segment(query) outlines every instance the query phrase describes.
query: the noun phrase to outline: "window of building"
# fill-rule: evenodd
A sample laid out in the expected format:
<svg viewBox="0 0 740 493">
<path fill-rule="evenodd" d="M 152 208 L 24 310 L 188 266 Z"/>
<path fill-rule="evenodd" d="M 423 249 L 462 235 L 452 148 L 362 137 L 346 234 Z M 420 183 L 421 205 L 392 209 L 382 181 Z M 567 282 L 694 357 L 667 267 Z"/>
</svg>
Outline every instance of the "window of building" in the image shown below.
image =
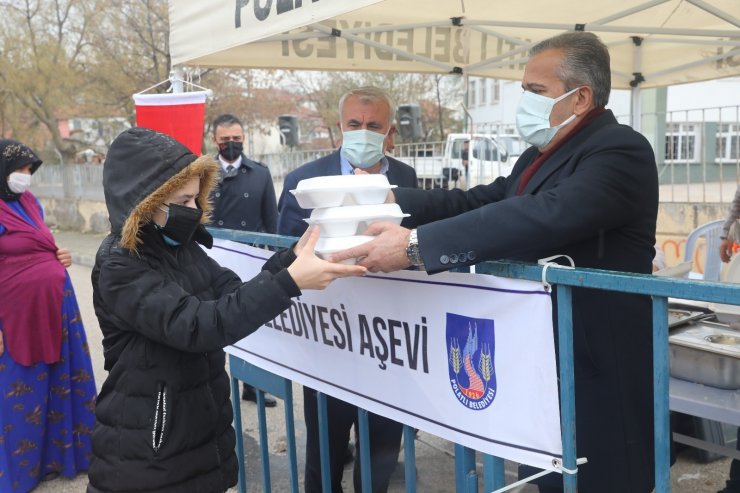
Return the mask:
<svg viewBox="0 0 740 493">
<path fill-rule="evenodd" d="M 477 103 L 477 80 L 469 80 L 469 86 L 468 103 L 469 107 L 474 107 Z"/>
<path fill-rule="evenodd" d="M 721 124 L 718 128 L 716 143 L 716 161 L 736 160 L 740 159 L 740 124 Z"/>
<path fill-rule="evenodd" d="M 500 101 L 500 84 L 498 80 L 492 80 L 491 83 L 491 99 L 490 103 L 493 104 L 498 104 Z"/>
<path fill-rule="evenodd" d="M 671 161 L 682 161 L 689 162 L 698 160 L 697 152 L 698 148 L 697 141 L 698 143 L 697 133 L 699 126 L 692 123 L 669 123 L 666 128 L 666 136 L 665 159 Z"/>
<path fill-rule="evenodd" d="M 482 79 L 478 82 L 480 82 L 479 101 L 479 105 L 484 106 L 488 104 L 487 97 L 488 80 L 486 79 Z"/>
</svg>

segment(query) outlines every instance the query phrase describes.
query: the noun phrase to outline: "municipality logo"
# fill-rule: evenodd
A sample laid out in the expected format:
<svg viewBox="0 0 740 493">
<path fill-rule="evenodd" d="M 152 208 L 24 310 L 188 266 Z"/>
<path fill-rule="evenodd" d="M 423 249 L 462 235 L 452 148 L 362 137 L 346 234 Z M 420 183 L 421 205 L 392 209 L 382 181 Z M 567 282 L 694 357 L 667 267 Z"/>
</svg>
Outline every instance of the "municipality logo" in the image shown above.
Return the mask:
<svg viewBox="0 0 740 493">
<path fill-rule="evenodd" d="M 447 313 L 446 327 L 449 379 L 453 392 L 460 403 L 472 410 L 482 410 L 488 407 L 494 400 L 496 393 L 496 378 L 494 366 L 495 341 L 494 332 L 494 321 L 490 319 L 478 319 L 455 314 Z"/>
</svg>

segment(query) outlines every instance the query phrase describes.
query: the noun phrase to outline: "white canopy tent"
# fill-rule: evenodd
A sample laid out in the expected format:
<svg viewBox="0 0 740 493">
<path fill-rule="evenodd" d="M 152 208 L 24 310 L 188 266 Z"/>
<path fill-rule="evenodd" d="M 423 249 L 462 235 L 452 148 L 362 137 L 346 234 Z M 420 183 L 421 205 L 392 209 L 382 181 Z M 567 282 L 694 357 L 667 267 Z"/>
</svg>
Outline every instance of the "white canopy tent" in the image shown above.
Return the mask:
<svg viewBox="0 0 740 493">
<path fill-rule="evenodd" d="M 645 88 L 720 78 L 740 74 L 740 0 L 593 0 L 586 2 L 571 0 L 529 0 L 525 2 L 497 0 L 240 0 L 203 2 L 196 0 L 170 0 L 171 50 L 174 64 L 319 70 L 399 71 L 412 72 L 457 73 L 514 80 L 520 80 L 528 48 L 538 41 L 563 31 L 578 29 L 596 32 L 609 47 L 612 55 L 613 87 L 625 89 L 636 83 Z"/>
<path fill-rule="evenodd" d="M 567 30 L 584 30 L 596 33 L 609 47 L 612 59 L 613 88 L 628 89 L 650 88 L 740 75 L 740 0 L 591 0 L 587 2 L 572 0 L 530 0 L 526 1 L 494 0 L 232 0 L 228 1 L 170 0 L 170 48 L 174 65 L 214 67 L 239 67 L 325 70 L 388 71 L 471 75 L 513 80 L 521 79 L 529 48 L 538 41 Z M 633 96 L 633 115 L 639 115 L 638 99 Z"/>
</svg>

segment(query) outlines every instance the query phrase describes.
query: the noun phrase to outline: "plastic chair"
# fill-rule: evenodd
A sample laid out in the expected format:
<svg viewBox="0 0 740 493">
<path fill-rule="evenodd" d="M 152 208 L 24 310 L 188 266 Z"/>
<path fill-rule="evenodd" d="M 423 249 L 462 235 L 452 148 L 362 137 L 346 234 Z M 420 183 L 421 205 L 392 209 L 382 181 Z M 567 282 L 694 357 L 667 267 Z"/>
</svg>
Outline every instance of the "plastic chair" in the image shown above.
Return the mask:
<svg viewBox="0 0 740 493">
<path fill-rule="evenodd" d="M 725 220 L 715 220 L 700 226 L 693 230 L 687 237 L 684 258 L 685 262 L 693 260 L 695 247 L 698 239 L 704 236 L 705 242 L 705 259 L 702 279 L 710 281 L 719 281 L 722 264 L 719 254 L 720 237 Z"/>
</svg>

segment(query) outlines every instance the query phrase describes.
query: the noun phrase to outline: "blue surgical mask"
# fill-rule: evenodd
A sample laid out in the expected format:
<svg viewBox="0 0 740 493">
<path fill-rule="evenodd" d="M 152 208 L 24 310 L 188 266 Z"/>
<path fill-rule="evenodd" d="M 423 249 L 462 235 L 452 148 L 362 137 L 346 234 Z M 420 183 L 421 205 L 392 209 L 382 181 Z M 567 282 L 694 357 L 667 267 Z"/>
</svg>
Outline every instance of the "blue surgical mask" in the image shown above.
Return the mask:
<svg viewBox="0 0 740 493">
<path fill-rule="evenodd" d="M 540 149 L 546 146 L 552 139 L 559 129 L 570 123 L 575 119 L 576 115 L 574 114 L 558 125 L 550 127 L 550 114 L 555 104 L 577 91 L 581 87 L 578 87 L 556 98 L 552 98 L 527 91 L 523 94 L 516 112 L 516 119 L 517 129 L 524 141 Z"/>
<path fill-rule="evenodd" d="M 384 140 L 387 135 L 364 129 L 359 130 L 343 131 L 343 137 L 341 149 L 341 154 L 353 165 L 359 168 L 368 168 L 374 165 L 384 157 Z"/>
</svg>

